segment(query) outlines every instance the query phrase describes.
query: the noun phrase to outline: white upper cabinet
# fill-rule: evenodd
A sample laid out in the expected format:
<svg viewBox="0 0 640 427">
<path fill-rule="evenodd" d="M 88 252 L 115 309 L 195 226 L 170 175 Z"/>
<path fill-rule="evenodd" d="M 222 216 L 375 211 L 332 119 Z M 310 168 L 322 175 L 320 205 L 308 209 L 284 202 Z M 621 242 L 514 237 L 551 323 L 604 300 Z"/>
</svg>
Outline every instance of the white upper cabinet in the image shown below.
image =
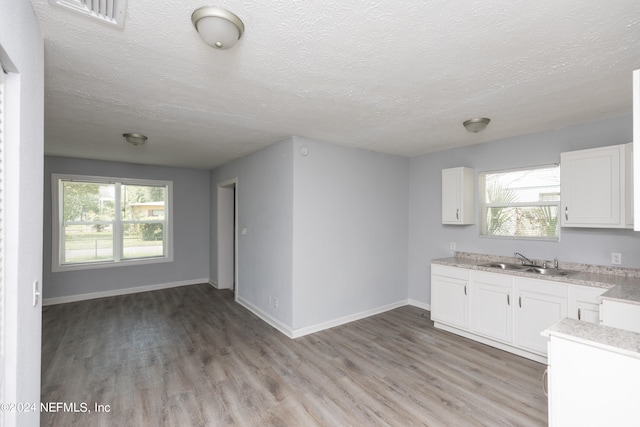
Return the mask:
<svg viewBox="0 0 640 427">
<path fill-rule="evenodd" d="M 465 167 L 456 167 L 458 168 L 442 169 L 442 223 L 462 225 L 474 223 L 474 197 L 475 193 L 474 186 L 474 179 L 475 173 L 473 169 Z"/>
<path fill-rule="evenodd" d="M 563 227 L 624 228 L 633 228 L 633 162 L 632 143 L 625 144 L 561 153 L 561 219 Z"/>
</svg>

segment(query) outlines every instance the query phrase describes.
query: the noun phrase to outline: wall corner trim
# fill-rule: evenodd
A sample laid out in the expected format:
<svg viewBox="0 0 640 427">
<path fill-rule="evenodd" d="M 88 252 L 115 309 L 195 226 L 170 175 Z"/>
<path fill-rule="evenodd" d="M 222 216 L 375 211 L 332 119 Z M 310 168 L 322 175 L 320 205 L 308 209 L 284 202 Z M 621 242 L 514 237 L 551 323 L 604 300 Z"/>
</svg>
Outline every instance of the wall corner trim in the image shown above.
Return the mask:
<svg viewBox="0 0 640 427">
<path fill-rule="evenodd" d="M 262 320 L 279 331 L 285 335 L 290 338 L 294 338 L 292 330 L 289 326 L 267 313 L 250 302 L 242 297 L 238 296 L 236 300 L 238 303 L 250 311 Z"/>
</svg>

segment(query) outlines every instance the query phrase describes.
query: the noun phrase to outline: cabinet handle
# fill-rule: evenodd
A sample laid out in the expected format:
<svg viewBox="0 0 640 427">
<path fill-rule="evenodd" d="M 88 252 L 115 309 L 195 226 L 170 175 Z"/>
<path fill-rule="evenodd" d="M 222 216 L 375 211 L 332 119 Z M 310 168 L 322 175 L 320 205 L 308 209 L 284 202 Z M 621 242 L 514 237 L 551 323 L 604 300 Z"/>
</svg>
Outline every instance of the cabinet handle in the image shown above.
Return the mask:
<svg viewBox="0 0 640 427">
<path fill-rule="evenodd" d="M 566 205 L 565 210 L 565 220 L 568 220 L 568 208 Z"/>
<path fill-rule="evenodd" d="M 459 209 L 456 209 L 456 219 L 459 219 Z"/>
<path fill-rule="evenodd" d="M 519 296 L 519 307 L 522 308 L 522 298 L 523 297 Z"/>
<path fill-rule="evenodd" d="M 548 396 L 548 365 L 544 372 L 542 378 L 542 386 L 545 396 Z"/>
<path fill-rule="evenodd" d="M 510 293 L 507 293 L 507 302 L 509 306 L 510 304 Z"/>
<path fill-rule="evenodd" d="M 579 305 L 578 310 L 578 320 L 581 320 L 581 308 Z"/>
<path fill-rule="evenodd" d="M 466 297 L 467 293 L 467 286 L 465 283 L 464 288 L 464 294 Z"/>
</svg>

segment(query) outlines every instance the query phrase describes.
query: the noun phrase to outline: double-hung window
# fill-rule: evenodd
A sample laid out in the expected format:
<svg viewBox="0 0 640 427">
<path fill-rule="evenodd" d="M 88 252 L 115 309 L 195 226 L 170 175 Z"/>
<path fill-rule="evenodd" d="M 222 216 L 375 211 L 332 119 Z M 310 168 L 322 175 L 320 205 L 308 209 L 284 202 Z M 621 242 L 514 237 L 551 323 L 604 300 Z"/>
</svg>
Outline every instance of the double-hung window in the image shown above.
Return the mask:
<svg viewBox="0 0 640 427">
<path fill-rule="evenodd" d="M 59 271 L 147 263 L 172 261 L 172 182 L 163 181 L 52 174 L 53 227 L 53 271 Z"/>
<path fill-rule="evenodd" d="M 560 198 L 560 168 L 556 165 L 524 169 L 480 173 L 479 178 L 481 222 L 481 235 L 493 237 L 505 237 L 525 239 L 559 240 L 559 224 L 558 217 Z"/>
</svg>

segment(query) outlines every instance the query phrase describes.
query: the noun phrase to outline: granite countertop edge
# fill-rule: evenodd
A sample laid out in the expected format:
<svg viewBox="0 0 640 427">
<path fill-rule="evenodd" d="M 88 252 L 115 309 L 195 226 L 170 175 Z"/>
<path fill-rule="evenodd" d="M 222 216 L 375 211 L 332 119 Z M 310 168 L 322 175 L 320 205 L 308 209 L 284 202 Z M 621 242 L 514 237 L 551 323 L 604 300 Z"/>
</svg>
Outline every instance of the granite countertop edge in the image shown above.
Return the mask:
<svg viewBox="0 0 640 427">
<path fill-rule="evenodd" d="M 430 260 L 434 264 L 510 275 L 598 288 L 606 290 L 600 297 L 601 300 L 611 300 L 640 305 L 640 270 L 584 264 L 562 263 L 560 269 L 572 271 L 569 275 L 565 276 L 540 275 L 535 273 L 515 270 L 503 270 L 490 267 L 484 267 L 483 264 L 494 262 L 500 262 L 515 263 L 514 258 L 480 254 L 464 253 L 456 252 L 455 256 Z"/>
<path fill-rule="evenodd" d="M 575 342 L 592 346 L 624 355 L 640 359 L 640 333 L 633 332 L 620 329 L 587 322 L 581 321 L 574 319 L 566 318 L 551 326 L 542 332 L 542 336 L 563 338 Z"/>
</svg>

